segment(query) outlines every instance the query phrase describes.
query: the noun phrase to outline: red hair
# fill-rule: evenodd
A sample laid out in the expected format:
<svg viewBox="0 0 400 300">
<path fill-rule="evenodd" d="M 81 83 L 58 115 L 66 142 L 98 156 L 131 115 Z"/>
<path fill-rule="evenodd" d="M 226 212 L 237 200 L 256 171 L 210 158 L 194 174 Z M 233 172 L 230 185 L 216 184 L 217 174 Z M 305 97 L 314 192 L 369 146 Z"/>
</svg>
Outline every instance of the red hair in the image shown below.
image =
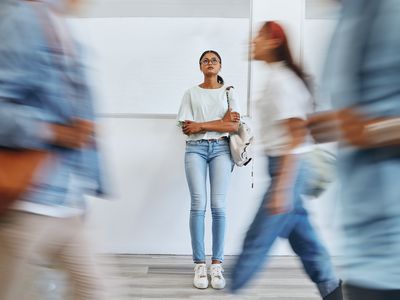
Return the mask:
<svg viewBox="0 0 400 300">
<path fill-rule="evenodd" d="M 286 41 L 286 35 L 282 27 L 277 23 L 273 21 L 270 21 L 266 23 L 266 27 L 269 32 L 271 38 L 282 39 L 280 40 Z"/>
<path fill-rule="evenodd" d="M 276 55 L 279 60 L 285 61 L 288 66 L 304 83 L 309 90 L 310 88 L 309 82 L 306 80 L 306 76 L 303 71 L 301 67 L 295 63 L 292 57 L 289 46 L 286 34 L 282 26 L 278 23 L 274 21 L 268 21 L 262 26 L 261 32 L 263 32 L 267 35 L 267 39 L 268 38 L 278 39 L 282 41 L 276 50 Z"/>
</svg>

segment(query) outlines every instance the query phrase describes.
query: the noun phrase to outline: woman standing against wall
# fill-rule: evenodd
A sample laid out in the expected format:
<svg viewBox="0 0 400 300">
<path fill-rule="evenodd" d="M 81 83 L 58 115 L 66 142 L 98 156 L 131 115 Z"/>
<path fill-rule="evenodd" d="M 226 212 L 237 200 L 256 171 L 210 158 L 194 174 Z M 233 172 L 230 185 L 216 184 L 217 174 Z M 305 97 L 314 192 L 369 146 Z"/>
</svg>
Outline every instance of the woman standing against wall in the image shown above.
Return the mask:
<svg viewBox="0 0 400 300">
<path fill-rule="evenodd" d="M 208 288 L 208 281 L 204 242 L 204 223 L 207 201 L 207 192 L 206 185 L 207 169 L 209 169 L 210 187 L 210 197 L 212 217 L 212 264 L 210 268 L 212 288 L 221 289 L 225 287 L 225 280 L 222 274 L 223 270 L 221 265 L 224 258 L 224 248 L 226 196 L 234 164 L 231 158 L 229 143 L 229 133 L 237 131 L 239 126 L 240 116 L 237 102 L 230 91 L 230 104 L 233 110 L 228 110 L 226 90 L 222 77 L 218 75 L 221 69 L 221 57 L 216 51 L 208 50 L 203 53 L 199 60 L 200 69 L 204 76 L 204 82 L 195 86 L 185 92 L 178 115 L 178 120 L 182 128 L 183 133 L 187 135 L 185 159 L 185 171 L 191 198 L 190 223 L 190 229 L 193 257 L 195 265 L 194 286 L 201 289 Z"/>
<path fill-rule="evenodd" d="M 323 299 L 336 300 L 342 299 L 340 284 L 334 273 L 328 253 L 320 241 L 314 229 L 310 224 L 307 213 L 302 202 L 301 194 L 304 190 L 304 182 L 308 175 L 304 159 L 302 155 L 310 150 L 312 146 L 307 142 L 306 117 L 312 110 L 312 98 L 302 71 L 293 61 L 289 48 L 286 35 L 282 27 L 275 22 L 266 22 L 253 42 L 253 59 L 266 62 L 270 68 L 269 81 L 263 97 L 256 104 L 256 119 L 260 129 L 258 138 L 261 147 L 268 159 L 268 171 L 271 182 L 260 207 L 244 241 L 243 250 L 233 270 L 232 290 L 236 291 L 244 286 L 262 266 L 270 249 L 277 237 L 287 238 L 293 250 L 300 258 L 307 274 L 317 286 Z"/>
</svg>

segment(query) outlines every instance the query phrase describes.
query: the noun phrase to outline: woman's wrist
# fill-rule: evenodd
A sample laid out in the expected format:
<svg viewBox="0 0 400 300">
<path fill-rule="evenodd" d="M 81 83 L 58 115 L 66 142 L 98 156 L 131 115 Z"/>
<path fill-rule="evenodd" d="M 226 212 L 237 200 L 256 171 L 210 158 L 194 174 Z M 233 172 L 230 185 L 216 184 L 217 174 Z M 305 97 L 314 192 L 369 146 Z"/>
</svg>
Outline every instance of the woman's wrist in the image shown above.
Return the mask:
<svg viewBox="0 0 400 300">
<path fill-rule="evenodd" d="M 277 184 L 273 189 L 274 192 L 283 192 L 289 190 L 289 186 L 285 184 Z"/>
<path fill-rule="evenodd" d="M 393 118 L 389 119 L 373 122 L 371 122 L 364 127 L 364 132 L 365 136 L 368 141 L 370 146 L 374 147 L 383 145 L 398 144 L 400 140 L 400 118 Z"/>
<path fill-rule="evenodd" d="M 198 123 L 199 125 L 201 133 L 202 132 L 206 131 L 206 124 L 204 122 L 200 122 Z"/>
</svg>

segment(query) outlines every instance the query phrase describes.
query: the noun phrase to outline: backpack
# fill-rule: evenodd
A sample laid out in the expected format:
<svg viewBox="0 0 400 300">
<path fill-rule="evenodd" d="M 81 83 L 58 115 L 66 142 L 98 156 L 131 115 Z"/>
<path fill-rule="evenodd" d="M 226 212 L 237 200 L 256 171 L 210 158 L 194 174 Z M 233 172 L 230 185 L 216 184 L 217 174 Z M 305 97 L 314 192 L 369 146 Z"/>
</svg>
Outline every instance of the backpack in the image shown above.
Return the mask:
<svg viewBox="0 0 400 300">
<path fill-rule="evenodd" d="M 230 146 L 231 155 L 233 160 L 236 165 L 240 167 L 248 165 L 253 158 L 253 141 L 254 137 L 250 127 L 247 123 L 241 121 L 239 125 L 238 131 L 230 134 L 229 142 Z M 228 107 L 229 110 L 231 107 L 230 103 L 231 99 L 229 92 L 232 86 L 226 87 L 226 92 Z"/>
</svg>

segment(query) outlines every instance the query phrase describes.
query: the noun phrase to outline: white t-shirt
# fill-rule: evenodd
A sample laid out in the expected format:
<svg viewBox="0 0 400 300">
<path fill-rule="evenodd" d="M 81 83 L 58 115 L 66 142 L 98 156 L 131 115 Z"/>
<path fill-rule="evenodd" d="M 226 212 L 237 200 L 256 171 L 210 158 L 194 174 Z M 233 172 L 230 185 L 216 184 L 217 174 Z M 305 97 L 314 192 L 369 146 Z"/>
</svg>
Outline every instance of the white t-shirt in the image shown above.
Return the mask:
<svg viewBox="0 0 400 300">
<path fill-rule="evenodd" d="M 205 122 L 218 120 L 223 118 L 228 109 L 228 105 L 226 91 L 226 87 L 225 85 L 217 89 L 205 89 L 198 86 L 195 86 L 186 91 L 183 97 L 181 105 L 178 114 L 177 121 L 182 122 L 188 120 L 196 122 Z M 229 135 L 229 133 L 211 132 L 189 135 L 186 140 L 215 139 Z M 238 102 L 235 97 L 233 89 L 230 89 L 229 93 L 230 103 L 233 112 L 234 111 L 240 113 Z"/>
<path fill-rule="evenodd" d="M 302 80 L 283 62 L 278 62 L 269 64 L 271 68 L 268 81 L 267 86 L 262 96 L 255 104 L 255 123 L 257 148 L 270 156 L 279 156 L 287 154 L 285 150 L 288 144 L 290 136 L 286 126 L 281 122 L 286 119 L 293 118 L 307 119 L 307 114 L 312 113 L 312 97 Z M 312 150 L 309 136 L 303 144 L 290 151 L 291 154 L 302 153 Z"/>
</svg>

